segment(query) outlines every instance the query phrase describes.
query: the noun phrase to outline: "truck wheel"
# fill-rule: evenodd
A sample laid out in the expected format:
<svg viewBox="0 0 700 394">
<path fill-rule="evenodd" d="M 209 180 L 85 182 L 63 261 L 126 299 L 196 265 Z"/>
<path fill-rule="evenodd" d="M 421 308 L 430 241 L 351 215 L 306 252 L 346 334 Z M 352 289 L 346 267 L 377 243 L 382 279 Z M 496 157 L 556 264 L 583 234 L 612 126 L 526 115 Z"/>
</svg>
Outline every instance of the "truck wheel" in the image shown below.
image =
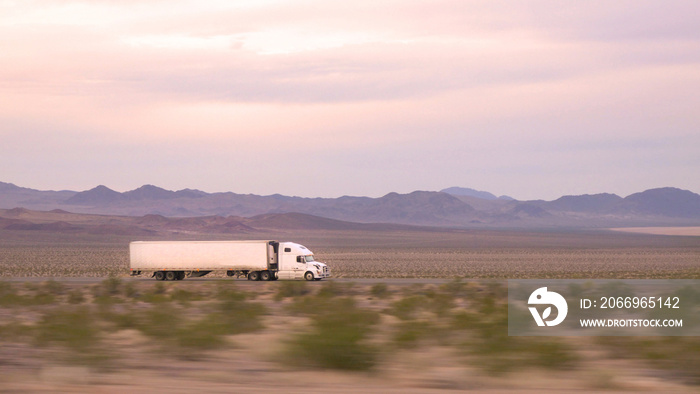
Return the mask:
<svg viewBox="0 0 700 394">
<path fill-rule="evenodd" d="M 155 279 L 161 281 L 165 279 L 165 273 L 162 271 L 157 271 L 155 274 Z"/>
<path fill-rule="evenodd" d="M 183 271 L 178 271 L 177 274 L 177 280 L 183 280 L 185 277 L 185 272 Z"/>
<path fill-rule="evenodd" d="M 165 278 L 167 281 L 171 281 L 176 280 L 178 276 L 176 272 L 172 271 L 167 271 L 165 274 Z"/>
<path fill-rule="evenodd" d="M 305 280 L 309 281 L 313 281 L 314 280 L 314 276 L 312 272 L 306 272 L 304 276 Z"/>
<path fill-rule="evenodd" d="M 255 271 L 248 273 L 248 280 L 252 281 L 256 281 L 260 280 L 260 276 L 259 272 Z"/>
<path fill-rule="evenodd" d="M 271 279 L 271 273 L 268 271 L 262 271 L 260 275 L 260 280 L 265 281 L 270 281 Z"/>
</svg>

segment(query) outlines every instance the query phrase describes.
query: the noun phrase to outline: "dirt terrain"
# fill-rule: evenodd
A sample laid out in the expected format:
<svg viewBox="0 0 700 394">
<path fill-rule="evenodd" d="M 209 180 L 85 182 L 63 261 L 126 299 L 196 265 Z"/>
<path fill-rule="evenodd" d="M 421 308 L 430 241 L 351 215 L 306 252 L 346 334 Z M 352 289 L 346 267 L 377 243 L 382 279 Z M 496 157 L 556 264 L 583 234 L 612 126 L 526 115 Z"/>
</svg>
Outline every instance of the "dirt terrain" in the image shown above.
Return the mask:
<svg viewBox="0 0 700 394">
<path fill-rule="evenodd" d="M 185 240 L 200 239 L 222 240 L 251 239 L 273 239 L 298 242 L 310 248 L 319 260 L 329 263 L 336 278 L 461 278 L 471 279 L 492 278 L 498 279 L 533 278 L 700 278 L 700 236 L 666 236 L 605 231 L 591 231 L 453 230 L 382 230 L 381 231 L 347 230 L 306 231 L 293 229 L 264 230 L 245 234 L 170 234 L 155 236 L 84 234 L 53 232 L 0 230 L 0 277 L 91 277 L 126 276 L 128 272 L 128 245 L 130 241 L 153 239 Z"/>
<path fill-rule="evenodd" d="M 695 368 L 679 363 L 683 358 L 696 357 L 697 338 L 666 343 L 664 339 L 652 338 L 645 341 L 669 348 L 658 356 L 666 362 L 641 356 L 634 350 L 640 339 L 618 338 L 614 344 L 604 338 L 521 338 L 504 336 L 504 284 L 491 281 L 450 281 L 441 285 L 360 285 L 349 282 L 283 282 L 255 283 L 227 280 L 159 283 L 125 279 L 108 279 L 95 285 L 68 284 L 52 281 L 40 283 L 4 283 L 0 296 L 1 386 L 11 392 L 230 392 L 435 392 L 459 390 L 509 391 L 515 389 L 528 391 L 609 390 L 657 392 L 692 392 L 700 382 Z M 228 324 L 228 331 L 221 331 L 220 322 Z"/>
<path fill-rule="evenodd" d="M 291 240 L 306 245 L 331 266 L 337 281 L 307 282 L 250 282 L 217 277 L 177 282 L 160 282 L 127 277 L 128 242 L 142 238 L 134 236 L 0 230 L 0 388 L 13 392 L 201 392 L 436 392 L 462 390 L 497 392 L 590 391 L 696 392 L 699 384 L 700 342 L 696 337 L 678 338 L 551 338 L 507 337 L 506 278 L 700 278 L 700 238 L 689 236 L 664 236 L 611 232 L 451 231 L 306 231 L 284 229 L 246 234 L 247 238 Z M 230 235 L 177 234 L 175 239 L 233 239 Z"/>
<path fill-rule="evenodd" d="M 610 229 L 616 231 L 629 232 L 645 234 L 667 235 L 682 236 L 700 236 L 700 227 L 687 226 L 689 227 L 644 227 L 622 228 L 616 228 Z"/>
</svg>

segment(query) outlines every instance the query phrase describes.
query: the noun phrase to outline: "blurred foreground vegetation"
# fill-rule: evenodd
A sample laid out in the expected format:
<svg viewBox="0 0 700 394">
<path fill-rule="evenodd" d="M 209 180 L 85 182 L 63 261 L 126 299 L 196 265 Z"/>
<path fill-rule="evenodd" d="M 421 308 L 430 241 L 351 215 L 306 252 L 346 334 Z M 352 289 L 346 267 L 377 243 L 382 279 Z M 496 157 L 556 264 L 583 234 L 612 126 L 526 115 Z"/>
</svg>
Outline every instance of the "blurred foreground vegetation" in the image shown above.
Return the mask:
<svg viewBox="0 0 700 394">
<path fill-rule="evenodd" d="M 245 291 L 235 281 L 227 280 L 184 285 L 177 282 L 136 282 L 111 277 L 97 285 L 67 285 L 54 281 L 39 283 L 0 283 L 0 344 L 20 344 L 38 351 L 39 358 L 49 355 L 54 362 L 86 366 L 104 371 L 119 369 L 134 349 L 153 356 L 195 362 L 212 358 L 219 352 L 238 348 L 238 335 L 249 334 L 245 342 L 273 349 L 264 356 L 285 368 L 310 370 L 323 369 L 377 372 L 408 355 L 436 348 L 445 349 L 465 368 L 490 376 L 498 377 L 524 370 L 569 372 L 584 369 L 593 360 L 584 353 L 593 346 L 608 360 L 635 360 L 669 378 L 696 385 L 700 384 L 700 339 L 692 337 L 624 338 L 605 338 L 508 337 L 507 289 L 502 281 L 455 281 L 439 285 L 392 286 L 381 283 L 363 286 L 342 282 L 313 283 L 285 281 L 254 284 Z M 614 388 L 609 376 L 600 373 L 592 388 Z M 281 319 L 290 324 L 270 326 Z"/>
</svg>

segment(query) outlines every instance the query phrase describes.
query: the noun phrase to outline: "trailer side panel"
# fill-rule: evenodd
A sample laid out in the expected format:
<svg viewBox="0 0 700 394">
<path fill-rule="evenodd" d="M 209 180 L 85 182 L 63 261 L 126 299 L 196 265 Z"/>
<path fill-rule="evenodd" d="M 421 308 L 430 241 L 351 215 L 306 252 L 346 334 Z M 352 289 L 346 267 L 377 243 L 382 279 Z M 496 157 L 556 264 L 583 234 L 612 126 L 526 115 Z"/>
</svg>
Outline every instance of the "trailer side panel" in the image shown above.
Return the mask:
<svg viewBox="0 0 700 394">
<path fill-rule="evenodd" d="M 268 241 L 157 241 L 155 242 L 131 242 L 130 247 L 130 262 L 132 270 L 171 270 L 175 271 L 212 270 L 264 270 L 268 268 Z"/>
</svg>

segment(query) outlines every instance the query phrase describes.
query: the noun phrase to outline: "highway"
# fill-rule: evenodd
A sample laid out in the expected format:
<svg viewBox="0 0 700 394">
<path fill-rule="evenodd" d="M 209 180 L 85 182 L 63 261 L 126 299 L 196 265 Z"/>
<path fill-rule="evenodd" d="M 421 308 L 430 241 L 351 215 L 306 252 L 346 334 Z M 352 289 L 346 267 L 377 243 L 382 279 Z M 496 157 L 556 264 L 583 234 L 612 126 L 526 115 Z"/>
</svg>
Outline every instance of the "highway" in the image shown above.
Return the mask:
<svg viewBox="0 0 700 394">
<path fill-rule="evenodd" d="M 372 285 L 378 283 L 384 283 L 388 285 L 440 284 L 448 283 L 454 279 L 438 278 L 332 278 L 314 282 L 307 282 L 311 285 L 321 285 L 325 282 L 355 283 L 362 285 Z M 109 278 L 101 277 L 58 277 L 54 278 L 48 277 L 0 277 L 0 281 L 20 283 L 39 283 L 51 280 L 61 283 L 68 284 L 77 284 L 90 285 L 100 283 Z M 255 282 L 244 279 L 225 278 L 217 277 L 208 278 L 188 278 L 181 281 L 167 282 L 168 283 L 176 283 L 183 286 L 190 284 L 232 282 L 245 286 L 257 286 L 265 284 L 265 282 Z M 120 279 L 124 282 L 136 282 L 140 283 L 145 282 L 160 283 L 154 279 L 141 277 L 124 277 Z M 272 284 L 281 283 L 278 281 L 274 282 L 266 282 Z"/>
</svg>

